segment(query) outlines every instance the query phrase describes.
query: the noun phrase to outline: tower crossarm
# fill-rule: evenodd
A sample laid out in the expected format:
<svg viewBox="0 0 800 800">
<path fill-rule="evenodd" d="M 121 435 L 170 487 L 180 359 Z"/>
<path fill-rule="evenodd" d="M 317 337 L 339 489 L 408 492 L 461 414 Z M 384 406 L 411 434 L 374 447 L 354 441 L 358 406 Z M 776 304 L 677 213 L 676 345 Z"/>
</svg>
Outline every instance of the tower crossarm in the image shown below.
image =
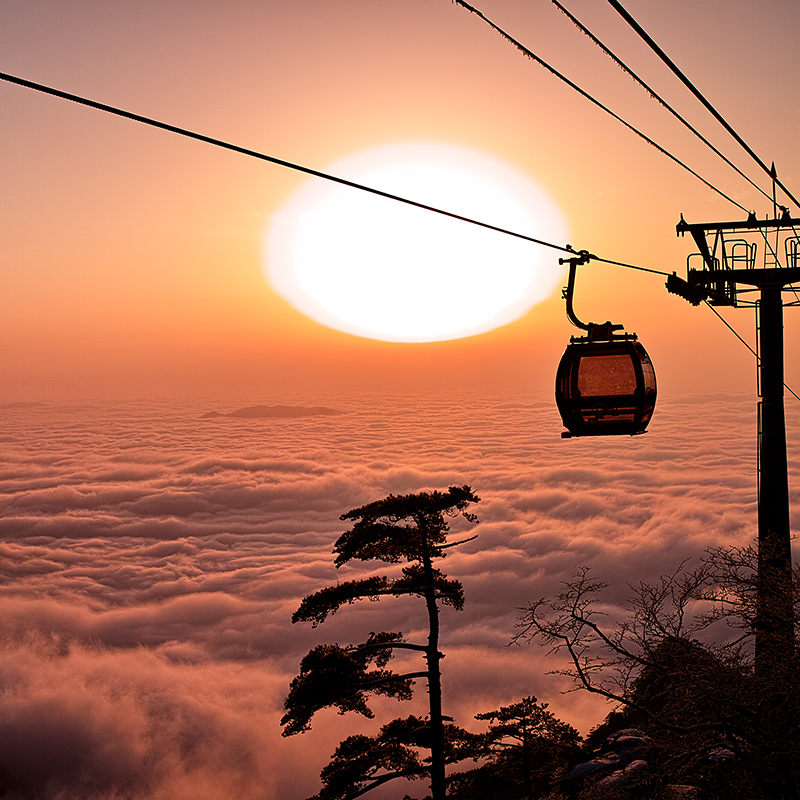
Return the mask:
<svg viewBox="0 0 800 800">
<path fill-rule="evenodd" d="M 791 217 L 787 209 L 780 216 L 769 219 L 758 220 L 752 212 L 745 221 L 701 223 L 687 223 L 682 215 L 676 227 L 676 231 L 679 236 L 684 236 L 688 231 L 694 240 L 708 269 L 713 271 L 715 267 L 714 254 L 709 250 L 707 238 L 708 234 L 723 235 L 727 231 L 749 231 L 753 232 L 784 228 L 790 230 L 800 227 L 800 219 Z"/>
<path fill-rule="evenodd" d="M 753 305 L 747 296 L 755 288 L 775 287 L 779 289 L 800 282 L 800 218 L 792 218 L 787 208 L 780 207 L 780 212 L 773 217 L 760 220 L 751 212 L 746 220 L 702 223 L 688 223 L 682 215 L 675 231 L 680 236 L 690 233 L 699 251 L 687 259 L 687 280 L 680 279 L 674 272 L 667 280 L 667 291 L 680 295 L 694 305 L 706 300 L 713 305 Z M 756 267 L 756 256 L 760 241 L 764 251 L 763 266 Z M 702 257 L 703 269 L 693 269 L 690 262 L 698 255 Z M 785 266 L 780 265 L 781 244 L 785 252 Z"/>
<path fill-rule="evenodd" d="M 776 268 L 752 269 L 688 269 L 688 282 L 690 286 L 706 288 L 713 286 L 717 282 L 723 280 L 730 283 L 739 283 L 760 288 L 774 286 L 781 287 L 800 282 L 800 267 L 780 267 Z"/>
<path fill-rule="evenodd" d="M 682 217 L 676 228 L 677 235 L 683 235 L 688 231 L 694 235 L 695 231 L 704 234 L 708 232 L 714 232 L 730 230 L 756 230 L 766 228 L 779 228 L 783 227 L 790 228 L 800 226 L 800 218 L 791 218 L 787 212 L 778 217 L 758 220 L 752 212 L 745 221 L 701 223 L 689 223 Z"/>
</svg>

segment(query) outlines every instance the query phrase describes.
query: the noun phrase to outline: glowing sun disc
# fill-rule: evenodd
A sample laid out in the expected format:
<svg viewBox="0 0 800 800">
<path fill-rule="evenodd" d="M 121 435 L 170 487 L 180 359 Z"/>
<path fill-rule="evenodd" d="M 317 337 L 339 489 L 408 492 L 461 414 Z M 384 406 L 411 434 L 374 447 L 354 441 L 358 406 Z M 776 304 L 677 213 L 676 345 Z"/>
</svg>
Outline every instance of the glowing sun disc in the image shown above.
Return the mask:
<svg viewBox="0 0 800 800">
<path fill-rule="evenodd" d="M 267 229 L 263 249 L 264 270 L 272 287 L 301 313 L 330 328 L 378 340 L 416 342 L 462 338 L 491 330 L 515 320 L 552 294 L 562 275 L 555 252 L 521 240 L 351 188 L 313 178 L 289 199 Z M 478 152 L 454 146 L 418 143 L 375 148 L 331 165 L 324 171 L 359 183 L 559 245 L 568 241 L 566 221 L 554 201 L 541 186 L 508 164 Z"/>
</svg>

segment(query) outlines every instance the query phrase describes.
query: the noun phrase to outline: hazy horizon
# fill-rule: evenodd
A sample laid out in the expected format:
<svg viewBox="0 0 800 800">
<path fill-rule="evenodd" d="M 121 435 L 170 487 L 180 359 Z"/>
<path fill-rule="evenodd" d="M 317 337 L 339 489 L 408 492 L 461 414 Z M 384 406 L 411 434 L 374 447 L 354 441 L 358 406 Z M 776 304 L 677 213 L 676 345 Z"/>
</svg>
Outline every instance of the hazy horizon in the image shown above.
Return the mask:
<svg viewBox="0 0 800 800">
<path fill-rule="evenodd" d="M 348 0 L 102 3 L 97 0 L 8 0 L 0 5 L 1 71 L 320 171 L 377 150 L 469 151 L 549 198 L 537 213 L 525 206 L 513 223 L 562 217 L 571 247 L 651 272 L 595 261 L 579 267 L 574 306 L 580 319 L 624 324 L 650 353 L 658 379 L 658 405 L 645 436 L 564 440 L 553 396 L 557 364 L 572 334 L 559 288 L 566 282 L 565 251 L 530 244 L 542 300 L 510 323 L 468 338 L 420 343 L 380 341 L 317 324 L 267 280 L 275 258 L 263 242 L 277 223 L 303 227 L 290 199 L 319 188 L 304 174 L 1 81 L 0 389 L 0 763 L 38 800 L 302 800 L 319 790 L 318 773 L 340 739 L 403 713 L 424 712 L 424 688 L 410 705 L 380 701 L 375 722 L 325 711 L 305 736 L 280 738 L 282 700 L 305 652 L 319 641 L 349 642 L 381 627 L 419 638 L 424 625 L 413 603 L 391 600 L 348 607 L 316 630 L 289 621 L 301 598 L 355 569 L 334 570 L 330 552 L 347 510 L 387 495 L 469 484 L 479 496 L 477 539 L 449 554 L 441 567 L 465 586 L 466 610 L 443 612 L 444 711 L 475 730 L 475 715 L 533 694 L 585 734 L 609 710 L 602 700 L 571 692 L 549 671 L 559 666 L 538 647 L 509 647 L 519 606 L 555 590 L 584 566 L 610 582 L 607 611 L 620 614 L 631 585 L 697 560 L 709 546 L 748 545 L 757 533 L 757 359 L 711 311 L 665 291 L 666 274 L 684 275 L 695 242 L 676 236 L 676 223 L 742 220 L 776 214 L 770 181 L 606 3 L 570 0 L 570 10 L 762 188 L 762 195 L 689 133 L 547 0 L 483 0 L 481 11 L 708 180 L 728 201 L 525 57 L 481 20 L 449 0 L 382 3 Z M 787 88 L 800 69 L 800 3 L 624 0 L 627 8 L 797 197 L 800 157 L 790 134 L 800 111 Z M 509 261 L 487 238 L 479 260 L 399 223 L 368 238 L 384 215 L 369 204 L 343 218 L 368 251 L 356 289 L 382 275 L 381 302 L 414 284 L 392 324 L 404 324 L 419 294 L 438 286 L 429 314 L 459 311 L 461 281 L 490 289 Z M 290 241 L 312 245 L 313 290 L 338 286 L 352 240 L 342 236 L 340 261 L 328 260 L 333 233 Z M 294 419 L 201 419 L 204 413 L 261 405 L 331 406 L 345 414 Z M 797 528 L 800 402 L 786 393 L 791 502 Z M 785 382 L 800 393 L 800 314 L 785 308 Z M 751 346 L 756 341 L 753 309 L 717 309 Z M 450 269 L 437 284 L 416 259 L 421 252 Z M 495 307 L 479 293 L 471 321 L 494 320 Z M 507 299 L 516 314 L 528 293 L 512 282 Z"/>
<path fill-rule="evenodd" d="M 465 584 L 466 610 L 443 613 L 442 638 L 445 709 L 458 723 L 477 730 L 473 715 L 533 694 L 585 734 L 611 709 L 601 700 L 579 694 L 560 695 L 566 684 L 546 672 L 560 666 L 536 646 L 509 647 L 520 605 L 555 591 L 583 565 L 614 585 L 608 592 L 609 612 L 624 604 L 630 582 L 653 581 L 689 558 L 694 564 L 711 545 L 748 545 L 756 532 L 755 407 L 741 395 L 680 402 L 668 397 L 660 401 L 648 434 L 616 439 L 564 440 L 554 403 L 487 391 L 457 405 L 436 397 L 315 399 L 346 414 L 289 419 L 200 418 L 207 401 L 116 403 L 6 409 L 0 502 L 3 670 L 8 677 L 3 723 L 4 760 L 35 787 L 58 787 L 65 799 L 123 786 L 143 797 L 272 797 L 299 800 L 317 790 L 317 773 L 341 738 L 422 706 L 379 701 L 376 721 L 321 713 L 308 734 L 281 740 L 279 722 L 283 697 L 304 653 L 318 642 L 354 642 L 374 629 L 401 630 L 413 641 L 423 635 L 420 604 L 392 599 L 348 607 L 317 629 L 289 622 L 301 597 L 350 574 L 381 572 L 379 563 L 336 573 L 330 553 L 344 511 L 386 495 L 469 483 L 480 497 L 476 540 L 450 553 L 441 568 Z M 792 405 L 787 410 L 790 436 L 798 431 L 800 416 Z M 796 482 L 799 462 L 790 449 L 790 472 Z"/>
</svg>

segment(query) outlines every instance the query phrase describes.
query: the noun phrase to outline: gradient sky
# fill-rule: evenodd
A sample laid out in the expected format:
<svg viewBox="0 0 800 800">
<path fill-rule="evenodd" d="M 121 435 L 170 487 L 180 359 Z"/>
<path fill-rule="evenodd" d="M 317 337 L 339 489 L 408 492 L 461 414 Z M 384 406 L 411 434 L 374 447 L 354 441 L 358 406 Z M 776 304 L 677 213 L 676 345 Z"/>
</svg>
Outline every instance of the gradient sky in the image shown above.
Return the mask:
<svg viewBox="0 0 800 800">
<path fill-rule="evenodd" d="M 271 219 L 306 176 L 3 83 L 2 167 L 0 363 L 4 398 L 147 396 L 210 392 L 292 392 L 296 387 L 330 389 L 486 385 L 550 392 L 555 364 L 571 330 L 557 294 L 511 326 L 469 340 L 420 346 L 390 345 L 341 334 L 310 322 L 273 293 L 262 278 L 259 239 Z M 543 185 L 559 203 L 572 229 L 572 244 L 612 259 L 681 273 L 693 245 L 673 232 L 681 212 L 691 221 L 740 218 L 742 213 L 523 56 L 473 15 L 446 0 L 405 2 L 138 3 L 8 1 L 0 5 L 2 70 L 318 169 L 364 149 L 403 141 L 427 141 L 472 147 L 513 164 Z M 800 59 L 791 36 L 800 12 L 792 2 L 772 3 L 768 15 L 756 2 L 636 3 L 630 9 L 767 163 L 774 159 L 787 186 L 800 179 L 792 133 L 798 122 L 790 88 Z M 662 278 L 595 264 L 581 275 L 576 305 L 583 317 L 612 318 L 639 334 L 655 361 L 662 390 L 752 389 L 752 358 L 712 315 L 666 293 Z M 760 216 L 772 211 L 744 181 L 679 127 L 553 6 L 543 0 L 516 0 L 482 5 L 486 14 Z M 755 178 L 759 171 L 675 80 L 608 5 L 584 0 L 572 4 L 575 13 Z M 743 311 L 728 316 L 752 341 L 753 314 Z M 800 384 L 800 369 L 790 347 L 788 375 Z"/>
<path fill-rule="evenodd" d="M 512 325 L 464 340 L 412 345 L 358 338 L 312 323 L 273 292 L 262 277 L 261 240 L 270 221 L 308 178 L 294 172 L 0 82 L 0 370 L 4 428 L 0 435 L 0 759 L 38 798 L 177 800 L 300 800 L 318 790 L 317 773 L 340 738 L 370 725 L 323 714 L 309 737 L 279 738 L 280 703 L 304 653 L 318 641 L 348 641 L 383 624 L 419 637 L 419 617 L 401 602 L 376 623 L 373 607 L 346 609 L 315 632 L 288 622 L 301 597 L 336 579 L 330 552 L 344 511 L 387 494 L 470 483 L 480 496 L 478 539 L 448 559 L 447 572 L 465 582 L 466 610 L 444 619 L 445 705 L 460 723 L 532 692 L 585 733 L 609 708 L 573 693 L 546 672 L 557 667 L 539 647 L 508 649 L 518 608 L 588 566 L 611 582 L 607 609 L 620 614 L 630 583 L 653 579 L 713 545 L 750 543 L 756 522 L 754 358 L 710 312 L 666 293 L 663 277 L 599 264 L 582 267 L 575 303 L 580 317 L 621 322 L 638 334 L 653 358 L 659 382 L 658 406 L 646 437 L 563 441 L 552 396 L 556 365 L 572 333 L 558 292 Z M 0 1 L 0 70 L 318 169 L 365 149 L 407 141 L 468 146 L 517 166 L 555 197 L 571 228 L 571 244 L 609 258 L 682 275 L 693 244 L 674 235 L 677 221 L 740 220 L 740 212 L 527 59 L 473 15 L 447 0 L 251 2 Z M 722 0 L 628 3 L 634 15 L 796 194 L 800 191 L 800 159 L 793 144 L 800 114 L 794 98 L 800 5 Z M 484 0 L 482 11 L 761 217 L 771 211 L 751 188 L 687 135 L 546 0 Z M 755 179 L 758 172 L 603 1 L 570 0 L 569 7 Z M 200 419 L 205 412 L 273 402 L 334 406 L 342 416 L 286 420 Z M 787 383 L 800 387 L 797 314 L 787 309 Z M 788 398 L 790 475 L 797 486 L 800 404 Z M 724 315 L 752 342 L 753 312 L 729 309 Z M 388 714 L 423 711 L 388 704 Z"/>
</svg>

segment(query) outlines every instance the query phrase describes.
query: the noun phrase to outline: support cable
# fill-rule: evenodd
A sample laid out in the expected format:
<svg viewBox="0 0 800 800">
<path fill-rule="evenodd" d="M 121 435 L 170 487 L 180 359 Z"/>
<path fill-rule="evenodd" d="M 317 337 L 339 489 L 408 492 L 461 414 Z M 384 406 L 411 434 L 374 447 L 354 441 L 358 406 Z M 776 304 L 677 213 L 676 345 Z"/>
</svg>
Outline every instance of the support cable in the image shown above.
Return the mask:
<svg viewBox="0 0 800 800">
<path fill-rule="evenodd" d="M 702 104 L 733 137 L 766 173 L 771 176 L 788 197 L 800 208 L 800 203 L 769 168 L 747 144 L 714 107 L 702 94 L 630 14 L 617 0 L 608 0 L 609 4 L 614 8 L 694 95 Z"/>
<path fill-rule="evenodd" d="M 690 173 L 708 187 L 747 214 L 747 209 L 701 176 L 695 171 L 652 139 L 629 123 L 550 65 L 489 19 L 480 11 L 463 0 L 453 0 L 456 4 L 461 6 L 479 17 L 525 55 L 540 65 L 598 107 L 607 113 L 649 144 Z"/>
<path fill-rule="evenodd" d="M 751 353 L 756 359 L 757 365 L 760 365 L 761 361 L 760 357 L 754 348 L 749 345 L 744 339 L 707 300 L 704 300 L 705 305 L 714 312 L 717 317 Z M 800 396 L 784 382 L 783 386 L 800 402 Z"/>
<path fill-rule="evenodd" d="M 771 171 L 773 178 L 772 186 L 773 196 L 773 214 L 776 219 L 777 215 L 778 206 L 776 198 L 776 183 L 775 179 L 777 174 L 774 162 L 772 164 Z M 765 242 L 765 247 L 768 247 L 773 254 L 776 264 L 779 264 L 779 259 L 777 254 L 768 241 L 768 236 L 766 230 L 761 229 Z M 800 301 L 798 294 L 797 288 L 790 284 L 787 288 L 793 293 L 796 301 Z M 798 236 L 798 231 L 793 223 L 791 229 L 796 239 L 800 240 Z M 776 229 L 776 248 L 778 247 L 779 241 L 779 234 Z M 789 254 L 787 251 L 786 256 L 787 261 L 786 266 L 789 267 Z M 795 256 L 795 265 L 798 260 Z"/>
<path fill-rule="evenodd" d="M 98 102 L 0 72 L 0 79 L 119 116 L 223 148 L 237 152 L 340 184 L 475 225 L 539 245 L 573 254 L 575 252 L 571 245 L 562 246 L 512 231 L 380 190 L 342 178 L 213 138 Z M 669 273 L 640 266 L 603 258 L 587 252 L 588 258 L 601 262 L 626 268 L 667 276 Z"/>
<path fill-rule="evenodd" d="M 719 157 L 768 200 L 772 200 L 769 194 L 760 187 L 732 162 L 690 123 L 617 56 L 568 10 L 557 0 L 551 0 L 554 5 L 572 21 L 575 26 L 589 38 L 626 73 L 687 128 L 693 133 Z"/>
<path fill-rule="evenodd" d="M 543 246 L 569 253 L 575 252 L 571 246 L 561 246 L 459 215 L 335 176 L 213 138 L 114 107 L 4 73 L 0 73 L 0 79 L 64 99 L 210 144 L 247 155 L 314 176 L 426 210 L 531 242 Z M 662 271 L 605 258 L 590 253 L 590 258 L 599 262 L 669 277 L 669 273 Z"/>
<path fill-rule="evenodd" d="M 590 255 L 591 260 L 622 267 L 664 276 L 669 277 L 670 273 L 654 269 L 603 258 L 594 255 Z"/>
<path fill-rule="evenodd" d="M 528 241 L 532 243 L 570 253 L 575 252 L 571 246 L 561 246 L 466 217 L 310 168 L 159 121 L 11 75 L 0 71 L 0 79 L 21 86 L 174 133 L 298 171 L 333 182 L 445 216 Z M 743 210 L 744 208 L 710 184 L 677 159 L 608 109 L 555 70 L 495 25 L 480 12 L 461 0 L 454 1 L 476 14 L 524 53 L 620 121 L 663 153 L 674 160 L 715 191 Z M 603 263 L 665 276 L 670 276 L 666 272 L 603 258 L 589 253 L 589 258 Z M 706 300 L 708 306 L 759 361 L 757 353 Z M 784 383 L 784 387 L 799 401 L 800 397 Z M 782 184 L 775 179 L 778 184 L 791 196 Z"/>
<path fill-rule="evenodd" d="M 0 79 L 18 85 L 83 105 L 209 144 L 246 155 L 281 166 L 408 205 L 530 242 L 542 246 L 566 252 L 573 252 L 567 247 L 555 244 L 454 213 L 336 176 L 201 134 L 112 106 L 101 103 L 73 94 L 0 72 Z"/>
</svg>

